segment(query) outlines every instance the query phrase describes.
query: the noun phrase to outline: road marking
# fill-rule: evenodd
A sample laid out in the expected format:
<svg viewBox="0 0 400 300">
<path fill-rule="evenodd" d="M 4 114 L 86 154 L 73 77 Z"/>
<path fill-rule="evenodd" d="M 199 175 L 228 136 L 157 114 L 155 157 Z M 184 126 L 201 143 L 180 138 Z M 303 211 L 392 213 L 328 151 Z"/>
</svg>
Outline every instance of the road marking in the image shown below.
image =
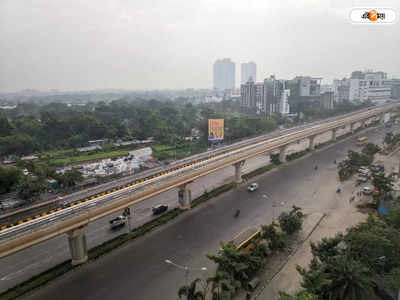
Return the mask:
<svg viewBox="0 0 400 300">
<path fill-rule="evenodd" d="M 39 265 L 39 263 L 34 263 L 20 270 L 9 274 L 1 278 L 0 279 L 1 281 L 5 281 L 12 280 L 16 278 L 20 277 L 20 274 L 25 272 L 27 270 L 37 265 Z"/>
</svg>

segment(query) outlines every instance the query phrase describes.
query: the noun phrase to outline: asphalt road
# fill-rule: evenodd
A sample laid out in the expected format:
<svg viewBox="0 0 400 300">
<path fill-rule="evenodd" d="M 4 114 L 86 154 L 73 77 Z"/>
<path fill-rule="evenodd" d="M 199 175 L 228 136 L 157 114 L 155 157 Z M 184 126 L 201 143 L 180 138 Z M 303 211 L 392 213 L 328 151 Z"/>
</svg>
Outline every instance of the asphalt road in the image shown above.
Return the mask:
<svg viewBox="0 0 400 300">
<path fill-rule="evenodd" d="M 221 240 L 228 241 L 237 233 L 249 226 L 271 222 L 273 215 L 272 202 L 262 197 L 263 193 L 267 193 L 274 201 L 282 206 L 281 211 L 294 204 L 304 207 L 308 210 L 323 210 L 329 208 L 329 203 L 325 203 L 318 193 L 318 188 L 332 181 L 332 193 L 336 188 L 336 166 L 332 164 L 334 159 L 340 160 L 344 157 L 349 147 L 354 146 L 355 137 L 348 141 L 340 143 L 300 161 L 296 161 L 259 179 L 260 188 L 256 193 L 248 194 L 245 185 L 185 214 L 166 226 L 120 249 L 96 262 L 87 265 L 65 276 L 32 295 L 29 299 L 52 299 L 56 297 L 63 299 L 113 299 L 117 297 L 124 299 L 161 299 L 176 299 L 175 294 L 177 289 L 183 282 L 183 272 L 163 263 L 167 257 L 179 263 L 194 266 L 213 266 L 203 255 L 217 250 Z M 66 236 L 61 236 L 1 260 L 0 265 L 0 288 L 4 290 L 53 265 L 69 258 Z M 134 208 L 134 226 L 138 226 L 151 218 L 151 206 L 156 203 L 168 203 L 172 206 L 176 205 L 177 191 L 169 191 Z M 233 168 L 226 168 L 192 184 L 192 193 L 195 198 L 206 190 L 225 181 L 230 181 L 233 175 Z M 111 216 L 89 225 L 87 236 L 89 248 L 121 233 L 109 231 L 107 223 Z M 265 155 L 246 162 L 245 169 L 253 169 L 265 164 L 268 160 Z M 237 208 L 241 208 L 241 215 L 237 220 L 232 217 Z M 378 134 L 371 134 L 371 140 L 377 139 Z M 313 168 L 316 163 L 320 166 L 316 173 Z M 322 137 L 320 142 L 330 137 Z M 302 143 L 292 147 L 302 147 Z M 379 142 L 383 139 L 380 133 Z M 208 277 L 211 273 L 203 275 Z"/>
</svg>

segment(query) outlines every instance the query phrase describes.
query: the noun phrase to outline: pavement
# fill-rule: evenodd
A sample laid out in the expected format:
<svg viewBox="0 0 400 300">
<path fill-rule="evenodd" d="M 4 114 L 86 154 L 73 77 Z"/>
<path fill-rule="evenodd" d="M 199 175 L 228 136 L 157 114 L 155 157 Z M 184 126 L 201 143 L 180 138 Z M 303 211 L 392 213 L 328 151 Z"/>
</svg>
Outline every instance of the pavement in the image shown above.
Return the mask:
<svg viewBox="0 0 400 300">
<path fill-rule="evenodd" d="M 85 265 L 67 274 L 27 296 L 26 299 L 116 299 L 161 299 L 176 299 L 176 292 L 183 283 L 185 275 L 182 271 L 164 263 L 167 258 L 177 263 L 196 267 L 205 266 L 209 268 L 208 272 L 190 274 L 190 278 L 201 277 L 210 277 L 215 266 L 204 256 L 208 253 L 212 253 L 219 249 L 219 241 L 228 241 L 237 233 L 250 226 L 271 223 L 273 215 L 273 202 L 281 203 L 280 211 L 287 210 L 294 204 L 303 207 L 306 213 L 316 211 L 323 212 L 336 209 L 325 193 L 334 194 L 337 187 L 337 169 L 332 160 L 345 158 L 348 148 L 355 148 L 356 135 L 350 139 L 315 153 L 301 160 L 297 160 L 257 178 L 260 188 L 256 193 L 248 193 L 245 185 L 211 200 L 180 216 L 168 224 L 139 239 L 133 241 L 94 262 Z M 67 242 L 65 236 L 61 236 L 0 260 L 0 290 L 4 290 L 52 266 L 69 258 Z M 133 225 L 137 226 L 151 219 L 151 206 L 157 203 L 168 203 L 177 206 L 177 192 L 172 190 L 134 207 L 134 216 Z M 200 195 L 206 190 L 232 180 L 234 168 L 226 168 L 191 184 L 193 198 Z M 89 248 L 121 233 L 110 231 L 107 224 L 112 215 L 89 225 L 87 236 Z M 247 160 L 244 168 L 248 171 L 259 167 L 269 162 L 266 155 Z M 383 133 L 366 134 L 372 140 L 382 139 Z M 242 211 L 239 218 L 233 218 L 234 213 L 238 208 Z M 267 200 L 261 196 L 266 192 L 273 200 Z M 314 170 L 315 164 L 319 166 L 318 170 Z M 328 140 L 329 136 L 320 138 Z M 301 143 L 292 147 L 300 147 Z"/>
</svg>

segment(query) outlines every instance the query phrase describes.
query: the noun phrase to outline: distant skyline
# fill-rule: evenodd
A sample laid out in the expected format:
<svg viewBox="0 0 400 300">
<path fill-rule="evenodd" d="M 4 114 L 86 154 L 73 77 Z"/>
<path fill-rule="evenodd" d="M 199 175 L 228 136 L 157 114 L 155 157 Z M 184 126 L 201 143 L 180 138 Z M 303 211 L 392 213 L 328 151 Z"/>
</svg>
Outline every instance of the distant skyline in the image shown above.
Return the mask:
<svg viewBox="0 0 400 300">
<path fill-rule="evenodd" d="M 392 7 L 398 12 L 400 8 L 400 0 L 251 0 L 247 1 L 207 0 L 164 0 L 142 1 L 114 0 L 36 0 L 32 2 L 21 0 L 1 0 L 0 5 L 0 92 L 13 92 L 25 89 L 72 91 L 115 89 L 135 90 L 205 88 L 213 88 L 213 64 L 217 59 L 227 57 L 236 63 L 236 70 L 240 70 L 241 63 L 253 61 L 257 64 L 257 75 L 258 81 L 274 73 L 279 78 L 292 78 L 299 75 L 324 77 L 323 83 L 330 83 L 335 78 L 349 77 L 352 71 L 370 69 L 387 72 L 389 76 L 400 77 L 400 23 L 393 25 L 351 25 L 347 20 L 348 11 L 354 7 Z M 240 72 L 236 71 L 236 87 L 240 87 Z"/>
</svg>

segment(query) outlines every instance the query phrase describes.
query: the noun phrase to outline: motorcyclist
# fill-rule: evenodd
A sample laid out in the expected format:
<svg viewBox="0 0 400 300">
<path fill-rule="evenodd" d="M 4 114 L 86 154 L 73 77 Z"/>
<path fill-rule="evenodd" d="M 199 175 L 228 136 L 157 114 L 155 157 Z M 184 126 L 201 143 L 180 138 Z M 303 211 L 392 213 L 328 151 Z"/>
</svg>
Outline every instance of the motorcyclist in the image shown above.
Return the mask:
<svg viewBox="0 0 400 300">
<path fill-rule="evenodd" d="M 238 217 L 240 214 L 240 209 L 237 209 L 235 215 L 235 217 Z"/>
</svg>

